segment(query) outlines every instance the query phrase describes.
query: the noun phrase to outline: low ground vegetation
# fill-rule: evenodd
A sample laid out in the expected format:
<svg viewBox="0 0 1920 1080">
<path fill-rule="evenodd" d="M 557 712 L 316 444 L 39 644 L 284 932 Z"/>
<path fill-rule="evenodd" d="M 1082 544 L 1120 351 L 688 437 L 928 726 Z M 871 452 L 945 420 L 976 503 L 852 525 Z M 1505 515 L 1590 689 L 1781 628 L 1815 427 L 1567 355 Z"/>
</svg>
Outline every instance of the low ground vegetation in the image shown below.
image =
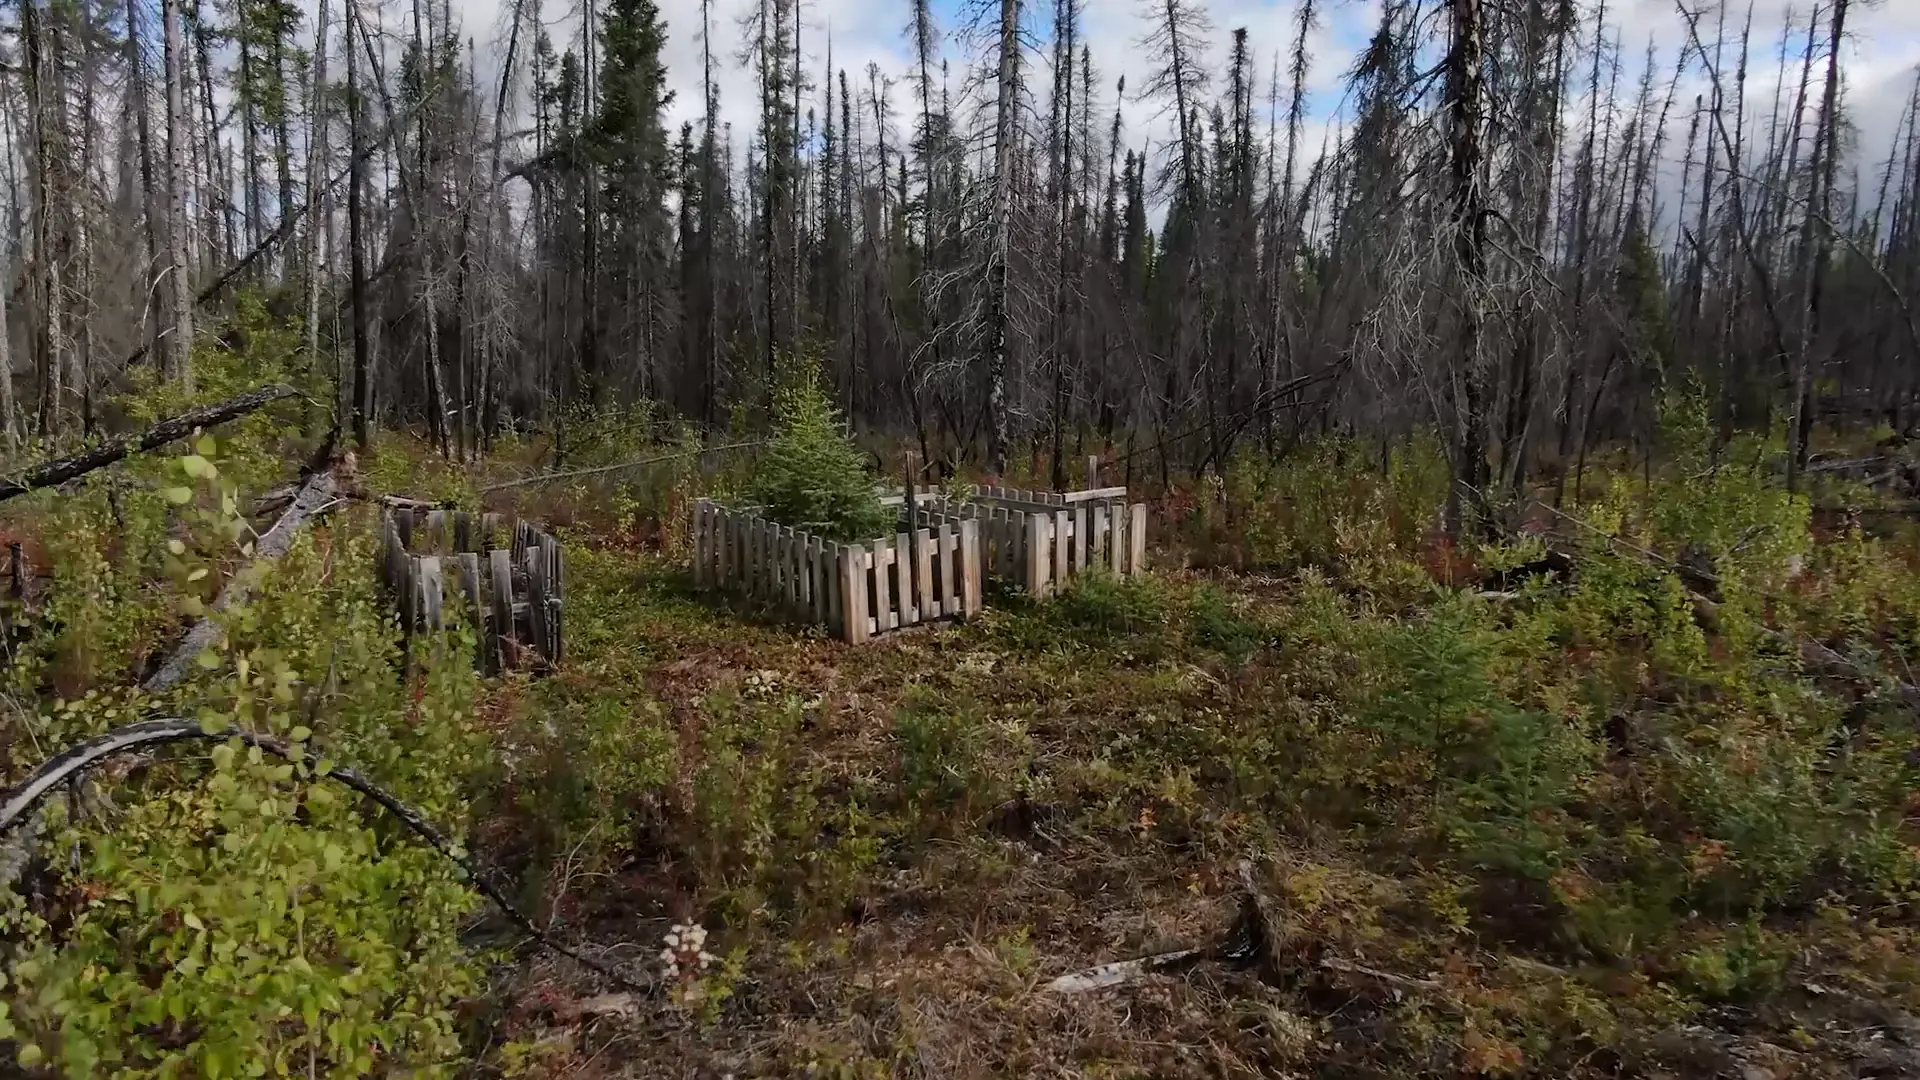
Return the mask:
<svg viewBox="0 0 1920 1080">
<path fill-rule="evenodd" d="M 1454 548 L 1435 538 L 1446 473 L 1431 444 L 1316 443 L 1280 459 L 1247 458 L 1155 502 L 1160 569 L 1137 581 L 1086 578 L 1046 605 L 1002 595 L 982 618 L 851 649 L 738 602 L 694 594 L 684 573 L 685 508 L 700 495 L 778 501 L 825 522 L 853 502 L 767 467 L 783 444 L 478 494 L 552 465 L 558 447 L 529 439 L 467 469 L 433 465 L 419 444 L 388 439 L 357 465 L 361 485 L 541 516 L 571 537 L 567 666 L 550 678 L 476 679 L 464 631 L 403 647 L 373 579 L 373 509 L 349 502 L 265 573 L 188 683 L 153 699 L 129 691 L 247 559 L 252 497 L 274 486 L 310 421 L 299 402 L 71 491 L 16 501 L 4 522 L 49 575 L 8 619 L 5 750 L 12 778 L 72 740 L 154 713 L 264 729 L 362 769 L 462 837 L 540 922 L 656 989 L 623 996 L 571 962 L 525 948 L 451 866 L 356 799 L 231 744 L 160 752 L 57 801 L 39 857 L 8 894 L 6 1035 L 21 1066 L 68 1075 L 381 1075 L 1254 1076 L 1919 1076 L 1920 694 L 1920 541 L 1903 502 L 1843 481 L 1790 497 L 1773 478 L 1777 442 L 1715 439 L 1695 401 L 1670 402 L 1655 461 L 1597 461 L 1561 507 L 1515 506 L 1502 541 Z M 1048 993 L 1051 978 L 1104 962 L 1223 942 L 1246 916 L 1245 862 L 1261 905 L 1262 948 L 1090 994 Z M 679 436 L 648 420 L 581 416 L 570 425 L 572 466 L 671 453 Z M 796 392 L 783 433 L 848 470 L 831 415 Z"/>
</svg>

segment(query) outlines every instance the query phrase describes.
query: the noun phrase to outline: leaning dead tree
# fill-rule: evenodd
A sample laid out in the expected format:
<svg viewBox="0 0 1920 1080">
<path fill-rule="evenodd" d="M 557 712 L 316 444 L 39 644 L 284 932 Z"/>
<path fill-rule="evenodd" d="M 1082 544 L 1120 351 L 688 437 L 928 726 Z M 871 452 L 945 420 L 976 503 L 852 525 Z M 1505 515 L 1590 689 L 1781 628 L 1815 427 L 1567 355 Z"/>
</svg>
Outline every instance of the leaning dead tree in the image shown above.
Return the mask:
<svg viewBox="0 0 1920 1080">
<path fill-rule="evenodd" d="M 135 437 L 110 440 L 86 450 L 41 462 L 26 469 L 15 477 L 0 475 L 0 502 L 36 489 L 61 484 L 118 461 L 133 453 L 150 451 L 188 437 L 196 431 L 247 415 L 270 403 L 296 396 L 296 391 L 284 385 L 273 385 L 256 389 L 215 404 L 198 408 L 161 422 Z"/>
</svg>

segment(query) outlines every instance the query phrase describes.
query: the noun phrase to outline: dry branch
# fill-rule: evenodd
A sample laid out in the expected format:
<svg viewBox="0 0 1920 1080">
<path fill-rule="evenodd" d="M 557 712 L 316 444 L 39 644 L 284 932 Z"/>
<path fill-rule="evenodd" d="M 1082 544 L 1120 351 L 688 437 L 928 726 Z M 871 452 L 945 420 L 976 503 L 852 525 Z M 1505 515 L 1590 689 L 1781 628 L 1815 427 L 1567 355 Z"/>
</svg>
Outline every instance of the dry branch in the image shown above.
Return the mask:
<svg viewBox="0 0 1920 1080">
<path fill-rule="evenodd" d="M 768 440 L 761 439 L 680 451 L 604 466 L 544 473 L 492 485 L 478 490 L 483 495 L 510 488 L 618 471 L 703 454 L 765 445 Z"/>
<path fill-rule="evenodd" d="M 1043 992 L 1066 994 L 1082 993 L 1137 981 L 1150 975 L 1179 969 L 1206 956 L 1206 950 L 1189 948 L 1130 960 L 1113 962 L 1055 978 L 1043 987 Z"/>
<path fill-rule="evenodd" d="M 200 407 L 159 423 L 135 438 L 109 442 L 77 454 L 48 460 L 30 468 L 18 480 L 0 479 L 0 502 L 36 489 L 59 484 L 118 461 L 132 453 L 149 451 L 190 435 L 197 429 L 219 424 L 251 413 L 272 402 L 297 395 L 295 390 L 285 385 L 270 385 L 252 390 L 219 403 Z"/>
<path fill-rule="evenodd" d="M 1237 869 L 1241 890 L 1239 914 L 1234 925 L 1222 939 L 1211 946 L 1170 951 L 1135 959 L 1107 963 L 1055 978 L 1041 988 L 1044 993 L 1077 994 L 1128 984 L 1156 974 L 1185 970 L 1207 960 L 1223 961 L 1242 967 L 1271 965 L 1273 961 L 1272 936 L 1274 924 L 1266 898 L 1256 883 L 1251 860 L 1241 859 Z M 1441 988 L 1436 980 L 1404 976 L 1332 956 L 1319 958 L 1318 966 L 1326 970 L 1369 977 L 1392 987 L 1396 991 L 1433 991 Z"/>
<path fill-rule="evenodd" d="M 111 757 L 151 747 L 192 740 L 223 742 L 234 739 L 289 761 L 307 760 L 307 755 L 272 735 L 236 728 L 207 731 L 197 719 L 163 718 L 127 725 L 74 746 L 46 761 L 0 802 L 0 837 L 26 822 L 30 833 L 41 816 L 26 817 L 50 792 L 81 780 L 87 770 Z M 334 765 L 316 777 L 336 781 L 378 804 L 443 856 L 462 868 L 475 888 L 500 908 L 529 939 L 573 960 L 627 990 L 649 995 L 654 989 L 586 957 L 539 929 L 471 859 L 459 850 L 420 813 L 352 769 Z"/>
</svg>

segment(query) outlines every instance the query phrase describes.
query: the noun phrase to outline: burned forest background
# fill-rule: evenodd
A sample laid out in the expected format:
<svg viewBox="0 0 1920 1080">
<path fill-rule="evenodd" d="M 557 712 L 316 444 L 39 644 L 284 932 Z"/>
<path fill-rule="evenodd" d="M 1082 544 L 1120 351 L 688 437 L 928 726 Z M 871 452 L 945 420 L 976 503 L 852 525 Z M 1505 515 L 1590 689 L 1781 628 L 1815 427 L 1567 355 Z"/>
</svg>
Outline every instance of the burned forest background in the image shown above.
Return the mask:
<svg viewBox="0 0 1920 1080">
<path fill-rule="evenodd" d="M 1218 27 L 1194 0 L 1153 0 L 1135 13 L 1151 77 L 1128 86 L 1087 43 L 1080 1 L 975 0 L 955 11 L 902 5 L 905 66 L 834 67 L 831 35 L 795 0 L 766 0 L 669 27 L 653 0 L 510 0 L 501 37 L 479 44 L 445 1 L 321 0 L 313 13 L 281 0 L 24 0 L 10 7 L 1 80 L 9 205 L 0 342 L 0 416 L 8 446 L 69 441 L 111 425 L 102 402 L 139 378 L 191 383 L 199 356 L 245 350 L 248 325 L 291 334 L 291 368 L 334 397 L 340 428 L 363 443 L 382 427 L 423 430 L 447 456 L 476 456 L 505 431 L 564 433 L 581 411 L 648 403 L 647 416 L 712 432 L 755 428 L 790 357 L 815 362 L 855 431 L 998 473 L 1022 466 L 1063 486 L 1072 461 L 1099 452 L 1139 481 L 1218 470 L 1234 453 L 1336 432 L 1387 445 L 1418 431 L 1439 433 L 1455 478 L 1450 521 L 1488 514 L 1543 478 L 1558 491 L 1599 447 L 1654 452 L 1662 403 L 1679 392 L 1706 401 L 1715 429 L 1781 432 L 1790 486 L 1820 423 L 1910 430 L 1920 339 L 1910 299 L 1920 281 L 1920 148 L 1911 98 L 1888 145 L 1865 145 L 1850 122 L 1844 52 L 1859 0 L 1825 0 L 1761 41 L 1746 8 L 1680 6 L 1681 39 L 1641 41 L 1599 0 L 1388 0 L 1357 56 L 1314 55 L 1312 31 L 1328 0 L 1304 0 L 1262 32 Z M 662 49 L 669 32 L 700 41 L 705 97 L 674 130 Z M 759 121 L 748 130 L 720 121 L 719 71 L 751 72 Z M 1308 92 L 1314 71 L 1341 70 L 1346 97 L 1333 124 Z M 1123 102 L 1150 107 L 1152 130 L 1125 121 Z"/>
</svg>

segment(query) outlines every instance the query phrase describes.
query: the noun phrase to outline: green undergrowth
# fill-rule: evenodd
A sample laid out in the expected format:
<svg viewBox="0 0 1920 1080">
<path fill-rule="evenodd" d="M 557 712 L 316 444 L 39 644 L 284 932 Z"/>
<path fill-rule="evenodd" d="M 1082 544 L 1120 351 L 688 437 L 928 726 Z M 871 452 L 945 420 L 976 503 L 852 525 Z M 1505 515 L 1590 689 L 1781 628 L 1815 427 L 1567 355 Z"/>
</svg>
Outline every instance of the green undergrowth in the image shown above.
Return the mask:
<svg viewBox="0 0 1920 1080">
<path fill-rule="evenodd" d="M 37 847 L 5 894 L 0 944 L 6 963 L 6 1009 L 0 1029 L 20 1066 L 64 1076 L 452 1075 L 463 1057 L 458 1007 L 480 988 L 482 969 L 459 935 L 477 908 L 457 869 L 369 802 L 322 776 L 334 763 L 347 764 L 458 836 L 485 747 L 474 737 L 475 680 L 457 641 L 427 643 L 409 663 L 373 573 L 377 534 L 367 513 L 343 505 L 272 564 L 250 565 L 260 520 L 247 517 L 252 498 L 287 480 L 287 460 L 305 456 L 306 403 L 293 402 L 94 477 L 74 492 L 41 492 L 8 504 L 3 522 L 39 571 L 26 601 L 5 611 L 4 768 L 10 784 L 62 748 L 126 722 L 172 716 L 196 720 L 207 733 L 236 727 L 280 737 L 296 754 L 288 761 L 231 740 L 184 743 L 112 762 L 49 800 Z M 151 695 L 138 689 L 200 617 L 214 617 L 219 632 L 177 686 Z M 180 406 L 169 391 L 123 403 L 129 412 L 170 413 Z M 201 371 L 200 394 L 223 397 L 234 377 L 215 367 Z M 214 598 L 245 590 L 245 599 L 215 609 Z"/>
<path fill-rule="evenodd" d="M 1914 903 L 1920 891 L 1917 544 L 1912 531 L 1878 526 L 1871 492 L 1829 484 L 1807 499 L 1779 489 L 1768 440 L 1716 441 L 1696 407 L 1678 398 L 1665 415 L 1658 468 L 1591 466 L 1587 490 L 1495 545 L 1446 546 L 1432 536 L 1445 486 L 1429 445 L 1318 445 L 1277 462 L 1238 459 L 1210 488 L 1165 500 L 1155 524 L 1210 568 L 1082 579 L 1046 600 L 1001 595 L 972 623 L 917 628 L 852 648 L 749 603 L 694 591 L 683 558 L 688 501 L 748 490 L 739 460 L 548 485 L 487 503 L 542 517 L 567 543 L 566 665 L 552 675 L 476 680 L 464 631 L 402 648 L 373 579 L 372 516 L 341 512 L 262 576 L 187 684 L 156 702 L 128 693 L 245 560 L 253 448 L 218 439 L 132 465 L 129 483 L 28 500 L 7 526 L 31 537 L 54 586 L 9 640 L 6 749 L 12 778 L 58 746 L 136 716 L 175 713 L 274 731 L 306 748 L 291 766 L 223 743 L 168 750 L 54 810 L 50 859 L 17 889 L 5 929 L 10 1034 L 20 1061 L 70 1075 L 231 1075 L 249 1066 L 314 1075 L 1082 1075 L 1703 1076 L 1761 1062 L 1776 1075 L 1860 1076 L 1872 1036 L 1920 1007 Z M 564 1006 L 609 989 L 551 958 L 484 956 L 460 939 L 482 914 L 450 866 L 312 772 L 320 758 L 354 764 L 466 840 L 541 924 L 650 976 L 672 926 L 699 923 L 709 956 L 631 1014 L 582 1022 Z M 1250 879 L 1263 897 L 1267 950 L 1249 966 L 1210 960 L 1178 976 L 1066 999 L 1038 991 L 1048 978 L 1108 961 L 1221 941 Z M 393 439 L 367 457 L 368 476 L 481 504 L 480 487 L 554 465 L 529 443 L 472 468 L 434 465 L 419 445 Z M 574 461 L 620 462 L 679 445 L 653 422 L 573 418 Z"/>
<path fill-rule="evenodd" d="M 1396 541 L 1274 576 L 1153 574 L 1131 582 L 1095 577 L 1042 604 L 1003 599 L 977 621 L 850 649 L 689 593 L 677 568 L 650 556 L 612 551 L 574 564 L 584 638 L 571 673 L 528 690 L 510 724 L 529 764 L 522 791 L 570 791 L 563 821 L 530 795 L 500 809 L 529 869 L 578 916 L 703 920 L 742 968 L 716 980 L 722 1028 L 757 1046 L 763 1066 L 911 1072 L 931 1037 L 968 1039 L 985 1075 L 1056 1059 L 1087 1070 L 1141 1068 L 1136 1051 L 925 1028 L 928 1015 L 965 1012 L 977 1026 L 1039 1023 L 1011 985 L 1086 964 L 1208 940 L 1224 931 L 1239 858 L 1281 899 L 1279 1019 L 1229 1030 L 1235 1052 L 1273 1056 L 1276 1029 L 1304 1038 L 1300 1059 L 1401 1075 L 1635 1075 L 1679 1067 L 1672 1032 L 1705 1028 L 1817 1075 L 1847 1075 L 1859 1046 L 1816 1024 L 1800 987 L 1809 981 L 1914 1009 L 1913 915 L 1920 870 L 1913 814 L 1920 738 L 1900 687 L 1920 609 L 1905 543 L 1852 528 L 1816 536 L 1809 506 L 1771 484 L 1761 443 L 1706 448 L 1718 461 L 1689 457 L 1675 424 L 1676 460 L 1653 480 L 1614 474 L 1600 497 L 1566 511 L 1583 523 L 1458 556 L 1506 588 L 1438 582 L 1429 551 L 1391 522 L 1368 526 Z M 791 1028 L 782 988 L 863 986 L 941 955 L 944 973 L 866 1037 L 834 1025 Z M 1153 1020 L 1170 1040 L 1218 1031 L 1249 1002 L 1203 979 L 1185 990 L 1194 1018 Z M 1327 974 L 1320 956 L 1430 980 L 1418 991 Z M 1113 936 L 1106 923 L 1171 918 L 1183 908 L 1182 937 Z M 1335 1037 L 1361 1000 L 1367 1039 Z M 1725 1029 L 1732 1007 L 1772 1019 Z M 1544 560 L 1548 548 L 1574 553 L 1571 570 Z M 1814 644 L 1845 663 L 1809 661 Z"/>
</svg>

